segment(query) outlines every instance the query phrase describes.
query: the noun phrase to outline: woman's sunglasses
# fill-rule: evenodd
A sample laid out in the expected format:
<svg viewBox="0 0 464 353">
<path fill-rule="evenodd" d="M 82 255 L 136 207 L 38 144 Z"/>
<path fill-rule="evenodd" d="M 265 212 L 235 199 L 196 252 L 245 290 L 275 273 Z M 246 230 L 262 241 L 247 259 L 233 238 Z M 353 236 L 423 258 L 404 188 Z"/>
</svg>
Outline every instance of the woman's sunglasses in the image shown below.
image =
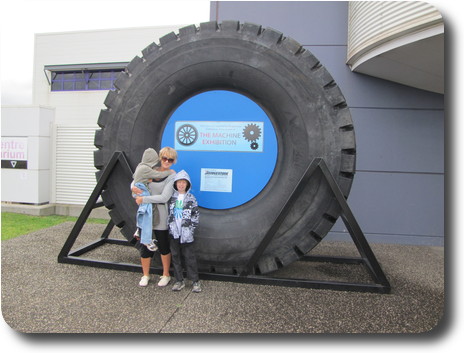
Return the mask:
<svg viewBox="0 0 464 353">
<path fill-rule="evenodd" d="M 172 163 L 174 162 L 174 159 L 172 158 L 162 157 L 162 161 Z"/>
</svg>

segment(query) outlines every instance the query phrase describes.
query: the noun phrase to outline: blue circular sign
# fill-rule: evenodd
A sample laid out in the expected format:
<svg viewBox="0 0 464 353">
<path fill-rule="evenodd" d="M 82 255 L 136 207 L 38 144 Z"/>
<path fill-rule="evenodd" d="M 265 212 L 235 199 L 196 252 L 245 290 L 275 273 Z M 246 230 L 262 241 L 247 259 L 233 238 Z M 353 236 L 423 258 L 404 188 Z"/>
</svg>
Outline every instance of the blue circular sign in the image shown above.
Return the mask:
<svg viewBox="0 0 464 353">
<path fill-rule="evenodd" d="M 191 177 L 192 191 L 201 207 L 212 209 L 227 209 L 239 206 L 249 201 L 259 194 L 271 178 L 275 168 L 278 150 L 275 130 L 268 116 L 260 106 L 246 96 L 230 91 L 216 90 L 198 94 L 189 99 L 177 108 L 168 121 L 162 136 L 162 147 L 170 146 L 176 149 L 178 154 L 178 162 L 173 168 L 177 171 L 184 169 Z"/>
</svg>

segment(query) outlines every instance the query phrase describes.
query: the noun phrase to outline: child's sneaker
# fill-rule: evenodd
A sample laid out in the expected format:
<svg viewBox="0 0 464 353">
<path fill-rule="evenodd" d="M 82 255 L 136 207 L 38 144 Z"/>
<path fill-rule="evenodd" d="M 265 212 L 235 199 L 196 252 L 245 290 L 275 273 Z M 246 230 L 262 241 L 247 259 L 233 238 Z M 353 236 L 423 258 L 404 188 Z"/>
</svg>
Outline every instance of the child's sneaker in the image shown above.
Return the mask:
<svg viewBox="0 0 464 353">
<path fill-rule="evenodd" d="M 197 281 L 193 283 L 193 285 L 192 292 L 197 293 L 201 292 L 201 286 L 199 281 Z"/>
<path fill-rule="evenodd" d="M 184 281 L 179 281 L 175 283 L 172 288 L 172 291 L 178 291 L 182 290 L 185 286 L 185 285 Z"/>
<path fill-rule="evenodd" d="M 158 249 L 158 245 L 157 247 L 156 241 L 153 240 L 149 243 L 151 244 L 146 245 L 148 249 L 149 250 L 153 252 L 157 251 Z"/>
<path fill-rule="evenodd" d="M 133 235 L 133 237 L 137 239 L 138 241 L 140 238 L 140 230 L 138 227 Z"/>
<path fill-rule="evenodd" d="M 142 276 L 141 281 L 140 279 L 139 286 L 142 287 L 146 287 L 148 284 L 150 277 L 148 276 Z"/>
</svg>

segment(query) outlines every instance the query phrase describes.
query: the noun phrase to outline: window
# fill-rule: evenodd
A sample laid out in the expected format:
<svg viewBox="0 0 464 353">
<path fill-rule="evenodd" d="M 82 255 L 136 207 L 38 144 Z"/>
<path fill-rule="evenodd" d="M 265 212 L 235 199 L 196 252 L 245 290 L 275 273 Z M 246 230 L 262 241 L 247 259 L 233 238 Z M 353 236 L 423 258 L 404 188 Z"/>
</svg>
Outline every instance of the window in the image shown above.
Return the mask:
<svg viewBox="0 0 464 353">
<path fill-rule="evenodd" d="M 114 82 L 120 72 L 124 70 L 124 68 L 117 68 L 119 69 L 99 70 L 87 70 L 65 71 L 51 71 L 51 91 L 70 91 L 93 90 L 114 90 Z"/>
</svg>

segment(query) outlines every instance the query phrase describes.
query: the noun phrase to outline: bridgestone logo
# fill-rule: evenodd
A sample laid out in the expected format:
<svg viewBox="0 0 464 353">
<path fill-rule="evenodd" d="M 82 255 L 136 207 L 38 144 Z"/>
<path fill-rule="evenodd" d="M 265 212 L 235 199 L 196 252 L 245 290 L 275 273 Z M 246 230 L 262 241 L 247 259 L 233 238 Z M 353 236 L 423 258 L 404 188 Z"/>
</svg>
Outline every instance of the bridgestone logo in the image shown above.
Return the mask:
<svg viewBox="0 0 464 353">
<path fill-rule="evenodd" d="M 223 176 L 228 176 L 229 174 L 229 172 L 216 172 L 208 171 L 204 174 L 207 175 Z"/>
</svg>

